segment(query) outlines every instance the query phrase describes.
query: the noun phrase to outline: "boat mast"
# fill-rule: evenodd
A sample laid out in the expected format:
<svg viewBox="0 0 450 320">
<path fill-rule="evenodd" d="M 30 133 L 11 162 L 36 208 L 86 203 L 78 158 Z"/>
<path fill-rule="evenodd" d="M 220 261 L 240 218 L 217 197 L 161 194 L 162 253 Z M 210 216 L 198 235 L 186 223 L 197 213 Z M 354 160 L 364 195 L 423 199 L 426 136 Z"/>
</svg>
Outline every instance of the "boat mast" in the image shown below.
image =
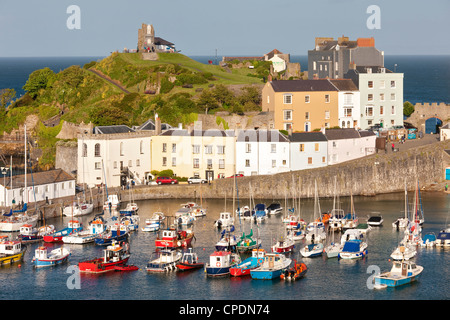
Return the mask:
<svg viewBox="0 0 450 320">
<path fill-rule="evenodd" d="M 27 145 L 26 128 L 26 124 L 24 124 L 24 145 L 25 149 L 24 156 L 25 154 L 25 159 L 24 170 L 25 168 L 24 177 L 24 182 L 25 186 L 24 193 L 25 191 L 24 199 L 24 203 L 26 203 L 28 202 L 28 198 L 27 181 Z"/>
</svg>

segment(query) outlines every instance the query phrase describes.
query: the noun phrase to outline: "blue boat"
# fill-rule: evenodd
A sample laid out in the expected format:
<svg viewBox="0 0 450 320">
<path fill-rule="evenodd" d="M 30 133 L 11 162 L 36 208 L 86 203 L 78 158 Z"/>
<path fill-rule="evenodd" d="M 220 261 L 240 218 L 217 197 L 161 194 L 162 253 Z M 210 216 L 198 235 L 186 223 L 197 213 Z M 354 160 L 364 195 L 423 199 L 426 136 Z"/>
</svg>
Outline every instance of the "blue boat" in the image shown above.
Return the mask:
<svg viewBox="0 0 450 320">
<path fill-rule="evenodd" d="M 242 262 L 239 264 L 235 266 L 230 268 L 230 272 L 231 276 L 235 276 L 236 277 L 241 276 L 250 275 L 250 271 L 258 267 L 263 263 L 266 252 L 264 249 L 253 249 L 252 252 L 252 256 L 246 259 Z"/>
<path fill-rule="evenodd" d="M 390 271 L 381 274 L 374 277 L 374 286 L 376 289 L 380 289 L 388 287 L 396 287 L 407 284 L 417 281 L 420 277 L 424 267 L 416 265 L 413 261 L 403 261 L 395 261 Z"/>
<path fill-rule="evenodd" d="M 367 249 L 367 243 L 361 240 L 348 240 L 350 241 L 346 241 L 343 247 L 339 253 L 338 257 L 342 259 L 355 259 L 362 258 L 366 256 L 368 252 Z"/>
<path fill-rule="evenodd" d="M 35 251 L 35 255 L 32 260 L 32 262 L 36 268 L 43 267 L 54 266 L 66 262 L 71 254 L 69 250 L 63 247 L 58 248 L 53 250 L 49 253 L 47 247 L 43 246 L 39 246 Z"/>
<path fill-rule="evenodd" d="M 68 223 L 68 227 L 51 234 L 47 235 L 46 234 L 43 238 L 44 242 L 56 243 L 57 242 L 63 242 L 62 238 L 65 236 L 72 234 L 76 232 L 79 232 L 83 230 L 82 224 L 77 220 L 70 220 Z"/>
<path fill-rule="evenodd" d="M 116 223 L 110 227 L 109 231 L 100 235 L 99 237 L 95 239 L 95 244 L 98 245 L 106 246 L 112 244 L 113 241 L 121 241 L 127 239 L 129 234 L 129 230 L 127 226 L 125 224 L 121 223 Z"/>
<path fill-rule="evenodd" d="M 216 251 L 210 255 L 210 262 L 205 265 L 205 272 L 207 276 L 212 277 L 226 276 L 230 274 L 230 268 L 240 263 L 241 261 L 240 257 L 238 254 L 227 251 Z"/>
<path fill-rule="evenodd" d="M 263 280 L 269 280 L 279 278 L 282 273 L 289 267 L 291 263 L 291 259 L 287 258 L 285 255 L 277 253 L 267 253 L 264 258 L 264 260 L 260 267 L 258 267 L 250 271 L 250 276 L 251 274 L 252 279 Z"/>
<path fill-rule="evenodd" d="M 257 204 L 254 209 L 254 219 L 259 222 L 265 220 L 267 217 L 267 210 L 265 204 L 260 204 Z"/>
</svg>

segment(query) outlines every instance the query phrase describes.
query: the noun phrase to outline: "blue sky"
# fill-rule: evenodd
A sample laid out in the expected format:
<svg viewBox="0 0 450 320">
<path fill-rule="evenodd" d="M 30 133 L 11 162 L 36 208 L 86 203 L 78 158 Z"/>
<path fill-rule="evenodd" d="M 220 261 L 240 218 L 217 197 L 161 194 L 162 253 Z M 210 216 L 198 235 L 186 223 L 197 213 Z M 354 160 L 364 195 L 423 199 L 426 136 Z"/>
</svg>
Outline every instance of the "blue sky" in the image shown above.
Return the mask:
<svg viewBox="0 0 450 320">
<path fill-rule="evenodd" d="M 157 36 L 173 42 L 182 53 L 189 56 L 198 55 L 214 56 L 217 48 L 218 55 L 261 55 L 275 49 L 294 55 L 307 55 L 307 50 L 313 49 L 315 36 L 340 38 L 343 34 L 353 40 L 359 37 L 375 37 L 375 46 L 387 55 L 410 54 L 450 54 L 450 45 L 448 33 L 450 29 L 450 0 L 389 0 L 318 0 L 314 1 L 294 0 L 230 0 L 226 1 L 208 0 L 166 0 L 162 1 L 146 0 L 132 0 L 126 1 L 106 0 L 0 0 L 0 57 L 23 56 L 105 56 L 116 50 L 137 47 L 137 31 L 143 23 L 153 24 Z M 65 23 L 70 15 L 65 12 L 70 5 L 78 5 L 81 11 L 81 30 L 69 30 Z M 368 30 L 366 22 L 371 15 L 365 12 L 370 5 L 379 5 L 381 12 L 381 29 Z"/>
</svg>

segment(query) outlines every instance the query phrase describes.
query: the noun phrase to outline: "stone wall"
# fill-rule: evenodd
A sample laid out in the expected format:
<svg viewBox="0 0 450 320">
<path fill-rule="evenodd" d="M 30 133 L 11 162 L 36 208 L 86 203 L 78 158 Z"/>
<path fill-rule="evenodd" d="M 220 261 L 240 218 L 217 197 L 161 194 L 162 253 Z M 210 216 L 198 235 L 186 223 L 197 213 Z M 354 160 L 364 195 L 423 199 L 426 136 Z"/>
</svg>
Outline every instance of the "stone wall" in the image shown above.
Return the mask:
<svg viewBox="0 0 450 320">
<path fill-rule="evenodd" d="M 57 169 L 61 169 L 74 176 L 73 171 L 77 170 L 77 161 L 78 157 L 77 150 L 77 143 L 73 141 L 69 141 L 71 142 L 65 143 L 59 142 L 56 147 L 56 151 L 55 168 Z"/>
<path fill-rule="evenodd" d="M 425 132 L 425 122 L 427 119 L 435 117 L 440 119 L 443 123 L 443 125 L 447 123 L 450 119 L 450 104 L 443 103 L 437 104 L 439 103 L 416 103 L 414 107 L 414 111 L 411 115 L 406 121 L 412 124 L 416 127 L 421 131 Z"/>
</svg>

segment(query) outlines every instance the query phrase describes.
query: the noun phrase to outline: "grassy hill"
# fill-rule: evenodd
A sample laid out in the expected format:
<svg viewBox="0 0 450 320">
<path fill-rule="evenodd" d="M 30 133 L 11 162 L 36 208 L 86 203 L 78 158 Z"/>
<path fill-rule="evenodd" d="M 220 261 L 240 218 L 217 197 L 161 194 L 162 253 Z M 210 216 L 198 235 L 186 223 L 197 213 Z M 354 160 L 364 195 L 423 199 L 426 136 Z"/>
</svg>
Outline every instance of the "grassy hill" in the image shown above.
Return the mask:
<svg viewBox="0 0 450 320">
<path fill-rule="evenodd" d="M 25 122 L 26 117 L 32 114 L 37 115 L 42 123 L 53 117 L 73 123 L 91 122 L 95 125 L 110 125 L 123 124 L 131 126 L 141 124 L 158 113 L 163 121 L 173 125 L 190 123 L 196 119 L 198 113 L 214 113 L 218 111 L 240 112 L 260 110 L 260 90 L 263 84 L 262 77 L 267 70 L 261 68 L 249 69 L 229 69 L 214 65 L 202 64 L 178 53 L 159 53 L 157 61 L 142 60 L 140 53 L 115 53 L 99 62 L 92 62 L 82 67 L 72 66 L 58 73 L 47 68 L 33 71 L 24 87 L 26 94 L 12 104 L 5 110 L 0 111 L 0 132 L 9 132 Z M 54 159 L 56 137 L 62 124 L 55 126 L 36 125 L 35 131 L 44 154 L 49 155 L 39 160 L 42 166 L 51 166 Z"/>
</svg>

